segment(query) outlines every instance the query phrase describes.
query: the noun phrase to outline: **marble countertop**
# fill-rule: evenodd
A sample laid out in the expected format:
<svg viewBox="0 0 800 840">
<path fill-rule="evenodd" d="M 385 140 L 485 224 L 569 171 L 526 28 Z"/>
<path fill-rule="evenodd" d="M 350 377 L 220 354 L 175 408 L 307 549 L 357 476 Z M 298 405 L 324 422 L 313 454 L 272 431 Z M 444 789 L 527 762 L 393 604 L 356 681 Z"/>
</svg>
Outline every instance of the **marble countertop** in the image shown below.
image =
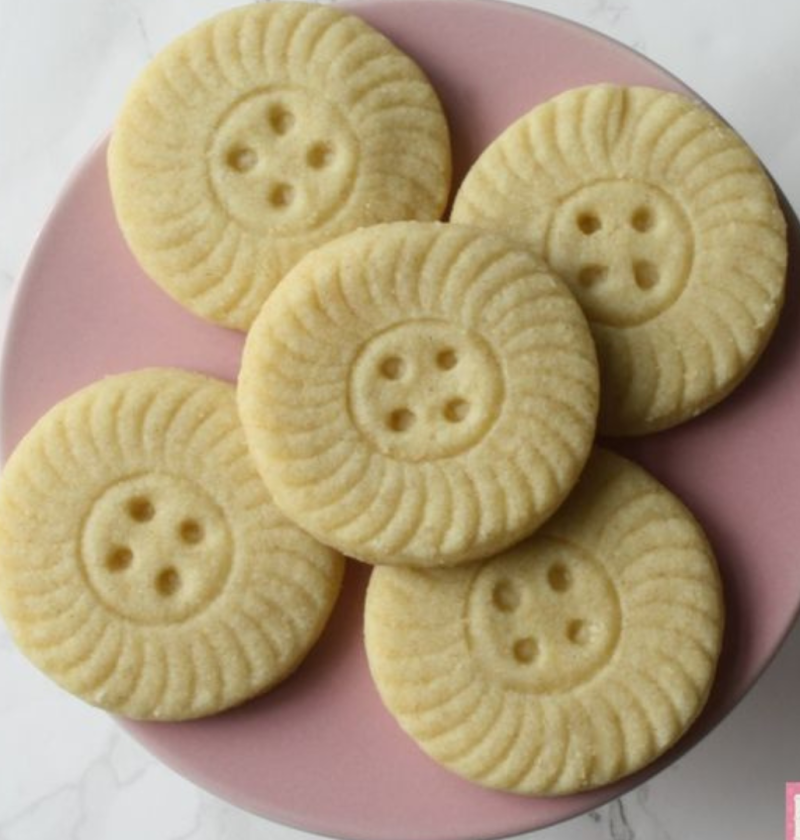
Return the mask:
<svg viewBox="0 0 800 840">
<path fill-rule="evenodd" d="M 183 30 L 230 3 L 220 0 L 37 0 L 36 4 L 0 0 L 0 318 L 6 318 L 14 280 L 52 203 L 73 167 L 111 122 L 127 85 L 154 52 Z M 160 764 L 103 714 L 62 693 L 23 659 L 0 624 L 0 840 L 260 840 L 264 838 L 310 838 L 306 834 L 251 816 L 200 790 Z M 755 148 L 795 208 L 800 209 L 800 113 L 796 103 L 800 78 L 800 4 L 795 0 L 686 0 L 530 0 L 526 4 L 579 21 L 631 45 L 671 70 L 710 102 Z M 800 779 L 800 733 L 796 713 L 800 691 L 800 627 L 796 627 L 778 655 L 740 707 L 698 747 L 647 784 L 599 810 L 536 834 L 537 840 L 669 840 L 740 840 L 783 836 L 785 782 Z"/>
</svg>

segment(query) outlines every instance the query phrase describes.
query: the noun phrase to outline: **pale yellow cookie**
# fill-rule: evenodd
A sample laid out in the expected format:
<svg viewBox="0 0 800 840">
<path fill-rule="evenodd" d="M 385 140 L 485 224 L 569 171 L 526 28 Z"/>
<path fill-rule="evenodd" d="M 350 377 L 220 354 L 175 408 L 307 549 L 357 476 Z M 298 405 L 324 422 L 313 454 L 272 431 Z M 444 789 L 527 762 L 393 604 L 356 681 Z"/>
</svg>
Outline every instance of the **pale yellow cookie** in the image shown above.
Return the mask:
<svg viewBox="0 0 800 840">
<path fill-rule="evenodd" d="M 751 369 L 770 337 L 783 302 L 787 255 L 785 222 L 769 179 L 744 141 L 707 109 L 680 95 L 647 88 L 598 85 L 565 92 L 523 116 L 489 146 L 466 177 L 455 202 L 452 220 L 507 232 L 540 253 L 569 284 L 584 308 L 597 343 L 603 385 L 599 427 L 606 434 L 640 434 L 666 428 L 697 415 L 725 397 Z"/>
<path fill-rule="evenodd" d="M 32 662 L 68 691 L 110 711 L 137 718 L 167 720 L 188 719 L 224 710 L 272 687 L 296 667 L 321 633 L 339 590 L 344 560 L 288 522 L 275 508 L 252 463 L 238 419 L 233 388 L 225 383 L 181 371 L 156 369 L 110 377 L 77 393 L 51 409 L 18 445 L 0 478 L 0 608 L 15 641 Z"/>
<path fill-rule="evenodd" d="M 118 221 L 130 248 L 146 272 L 174 298 L 200 316 L 237 329 L 246 329 L 283 274 L 307 251 L 343 233 L 365 225 L 398 219 L 438 219 L 447 203 L 451 170 L 448 128 L 438 98 L 417 64 L 359 18 L 334 8 L 311 4 L 271 2 L 240 7 L 218 15 L 173 42 L 150 63 L 131 89 L 116 124 L 108 151 L 110 184 Z"/>
<path fill-rule="evenodd" d="M 576 482 L 592 444 L 598 400 L 598 376 L 594 349 L 586 321 L 566 286 L 525 249 L 506 239 L 459 226 L 407 222 L 368 228 L 344 237 L 308 255 L 290 272 L 268 301 L 247 337 L 239 383 L 239 407 L 254 459 L 277 504 L 291 518 L 322 541 L 366 562 L 436 566 L 487 556 L 526 536 L 551 514 Z"/>
<path fill-rule="evenodd" d="M 721 585 L 712 552 L 696 520 L 670 492 L 635 464 L 599 449 L 592 457 L 574 494 L 532 538 L 489 560 L 448 570 L 374 569 L 367 593 L 365 634 L 370 668 L 384 703 L 402 727 L 427 754 L 451 770 L 482 785 L 528 795 L 568 794 L 609 783 L 644 767 L 677 741 L 702 709 L 712 683 L 722 639 L 723 611 Z"/>
</svg>

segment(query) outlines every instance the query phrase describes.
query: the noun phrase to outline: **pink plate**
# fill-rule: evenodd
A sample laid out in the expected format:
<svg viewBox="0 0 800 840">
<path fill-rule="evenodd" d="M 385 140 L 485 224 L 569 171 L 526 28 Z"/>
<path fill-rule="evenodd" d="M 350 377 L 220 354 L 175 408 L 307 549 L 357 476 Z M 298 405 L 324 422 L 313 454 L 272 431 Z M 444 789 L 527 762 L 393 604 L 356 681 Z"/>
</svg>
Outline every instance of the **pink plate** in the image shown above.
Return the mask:
<svg viewBox="0 0 800 840">
<path fill-rule="evenodd" d="M 315 832 L 358 840 L 464 840 L 514 834 L 558 822 L 617 796 L 645 778 L 644 773 L 599 791 L 558 799 L 529 799 L 480 789 L 437 767 L 406 738 L 382 707 L 367 670 L 361 635 L 362 599 L 367 570 L 352 563 L 341 600 L 323 640 L 296 675 L 271 694 L 214 718 L 182 724 L 123 723 L 131 734 L 177 771 L 235 804 L 278 821 Z M 719 408 L 680 429 L 624 446 L 687 501 L 703 522 L 716 548 L 725 581 L 729 618 L 719 676 L 707 709 L 685 740 L 647 772 L 664 767 L 721 721 L 756 679 L 786 635 L 800 602 L 800 518 L 795 510 L 800 493 L 800 338 L 797 291 L 793 286 L 776 337 L 747 383 Z M 44 411 L 69 393 L 103 375 L 151 365 L 178 366 L 235 380 L 242 341 L 241 335 L 203 323 L 172 302 L 140 271 L 119 235 L 111 207 L 101 146 L 91 153 L 62 196 L 39 239 L 17 291 L 2 368 L 2 445 L 6 454 Z M 474 1 L 396 0 L 347 4 L 420 61 L 443 98 L 452 125 L 458 178 L 492 138 L 517 116 L 565 88 L 602 80 L 684 90 L 678 81 L 644 58 L 597 34 L 563 20 L 515 6 Z M 798 223 L 787 209 L 792 231 L 791 278 L 797 279 Z"/>
</svg>

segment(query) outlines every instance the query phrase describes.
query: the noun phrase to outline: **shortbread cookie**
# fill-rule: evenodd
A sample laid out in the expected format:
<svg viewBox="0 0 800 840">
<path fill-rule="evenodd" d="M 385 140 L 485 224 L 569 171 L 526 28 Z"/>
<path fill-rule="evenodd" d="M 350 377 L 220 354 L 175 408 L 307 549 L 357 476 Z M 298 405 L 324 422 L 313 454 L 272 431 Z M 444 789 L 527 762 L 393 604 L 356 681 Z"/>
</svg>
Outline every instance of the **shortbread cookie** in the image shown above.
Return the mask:
<svg viewBox="0 0 800 840">
<path fill-rule="evenodd" d="M 367 562 L 435 566 L 485 557 L 526 536 L 554 511 L 575 483 L 592 446 L 598 400 L 598 375 L 591 335 L 579 307 L 563 283 L 525 249 L 506 239 L 459 226 L 407 222 L 373 227 L 346 236 L 308 255 L 287 275 L 256 320 L 246 342 L 239 384 L 239 409 L 255 461 L 277 504 L 304 529 L 348 554 Z"/>
<path fill-rule="evenodd" d="M 309 4 L 272 2 L 235 8 L 210 20 L 172 43 L 152 61 L 131 89 L 115 127 L 108 153 L 110 182 L 118 221 L 130 248 L 146 272 L 174 298 L 200 316 L 234 328 L 246 329 L 283 274 L 307 251 L 343 233 L 365 225 L 398 219 L 438 219 L 447 203 L 450 179 L 450 155 L 447 125 L 437 96 L 417 65 L 365 22 L 338 9 Z"/>
<path fill-rule="evenodd" d="M 434 759 L 462 776 L 486 786 L 529 795 L 567 794 L 603 785 L 644 767 L 678 740 L 702 709 L 712 682 L 722 638 L 723 610 L 720 582 L 713 555 L 697 522 L 675 497 L 639 467 L 609 452 L 595 451 L 574 494 L 534 536 L 491 560 L 447 570 L 375 569 L 366 600 L 366 643 L 370 667 L 383 701 L 405 731 Z"/>
<path fill-rule="evenodd" d="M 787 254 L 785 222 L 769 179 L 746 144 L 714 114 L 683 96 L 652 89 L 599 85 L 569 91 L 534 109 L 504 132 L 479 158 L 460 189 L 452 216 L 455 221 L 501 230 L 531 245 L 571 286 L 589 319 L 598 348 L 603 388 L 599 426 L 607 434 L 640 434 L 666 428 L 699 414 L 725 397 L 751 369 L 774 329 L 783 300 Z"/>
<path fill-rule="evenodd" d="M 343 568 L 343 558 L 299 530 L 277 511 L 252 464 L 238 418 L 232 386 L 188 372 L 151 370 L 108 378 L 77 393 L 47 412 L 15 450 L 0 481 L 0 609 L 20 649 L 58 684 L 93 704 L 135 718 L 170 720 L 192 718 L 224 710 L 274 686 L 297 666 L 321 632 L 338 594 Z"/>
</svg>

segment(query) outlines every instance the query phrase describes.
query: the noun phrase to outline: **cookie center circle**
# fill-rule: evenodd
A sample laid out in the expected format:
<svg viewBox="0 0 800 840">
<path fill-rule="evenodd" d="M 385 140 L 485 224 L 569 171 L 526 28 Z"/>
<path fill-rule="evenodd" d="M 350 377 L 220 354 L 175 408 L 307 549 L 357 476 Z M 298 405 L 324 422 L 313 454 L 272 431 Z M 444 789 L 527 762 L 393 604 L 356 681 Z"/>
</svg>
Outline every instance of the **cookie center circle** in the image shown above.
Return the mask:
<svg viewBox="0 0 800 840">
<path fill-rule="evenodd" d="M 280 235 L 289 235 L 314 229 L 324 224 L 344 205 L 355 183 L 358 149 L 354 135 L 339 109 L 319 95 L 297 87 L 275 87 L 253 93 L 235 102 L 222 117 L 213 133 L 208 155 L 210 180 L 217 199 L 238 223 L 249 230 Z"/>
<path fill-rule="evenodd" d="M 230 572 L 233 544 L 231 531 L 221 508 L 202 487 L 184 478 L 162 473 L 148 473 L 127 478 L 106 489 L 94 503 L 85 521 L 81 534 L 80 553 L 84 570 L 91 587 L 104 604 L 119 615 L 139 624 L 161 624 L 183 620 L 204 610 L 220 593 Z"/>
<path fill-rule="evenodd" d="M 611 659 L 622 627 L 618 594 L 602 565 L 577 546 L 555 539 L 539 537 L 536 542 L 535 557 L 524 544 L 503 558 L 485 563 L 477 574 L 469 593 L 467 607 L 467 636 L 470 649 L 486 673 L 504 685 L 524 692 L 551 693 L 564 691 L 588 680 Z"/>
<path fill-rule="evenodd" d="M 424 319 L 397 324 L 372 337 L 360 350 L 350 371 L 348 393 L 350 412 L 359 431 L 380 452 L 400 460 L 421 461 L 451 457 L 467 450 L 484 438 L 499 414 L 504 396 L 502 369 L 488 342 L 475 332 L 442 321 Z"/>
<path fill-rule="evenodd" d="M 675 303 L 687 284 L 692 266 L 694 250 L 694 235 L 688 218 L 678 202 L 663 189 L 640 181 L 620 180 L 598 182 L 578 189 L 560 203 L 551 220 L 546 239 L 546 257 L 551 266 L 568 282 L 590 321 L 618 327 L 634 326 L 646 322 Z"/>
</svg>

